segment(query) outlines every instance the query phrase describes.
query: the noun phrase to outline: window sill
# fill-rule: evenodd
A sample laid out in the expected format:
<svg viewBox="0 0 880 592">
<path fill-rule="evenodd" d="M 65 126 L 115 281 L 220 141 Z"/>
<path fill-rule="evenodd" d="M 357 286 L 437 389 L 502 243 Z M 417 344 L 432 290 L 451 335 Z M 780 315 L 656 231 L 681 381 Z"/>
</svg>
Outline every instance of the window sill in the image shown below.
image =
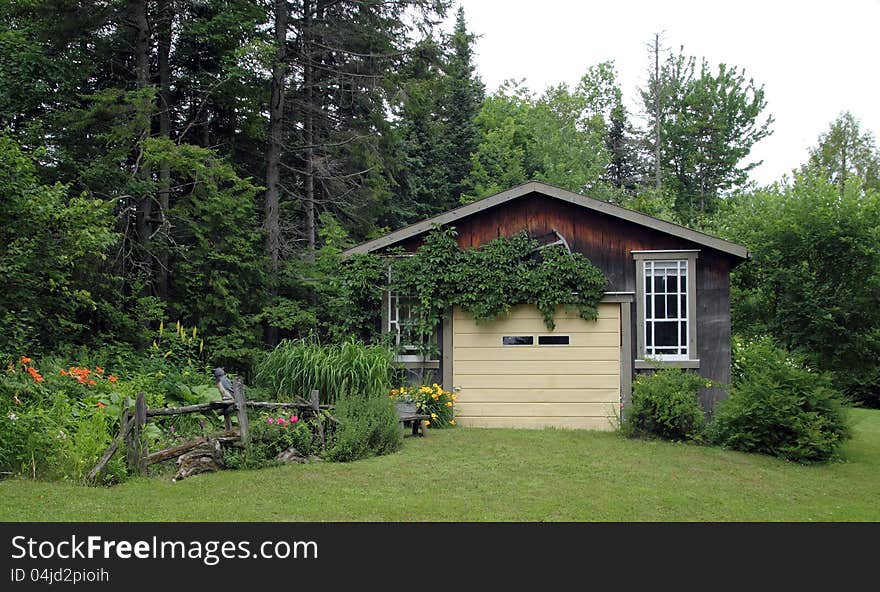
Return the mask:
<svg viewBox="0 0 880 592">
<path fill-rule="evenodd" d="M 682 360 L 649 360 L 637 359 L 634 366 L 636 370 L 654 369 L 658 367 L 666 367 L 689 368 L 698 369 L 700 366 L 700 359 Z"/>
</svg>

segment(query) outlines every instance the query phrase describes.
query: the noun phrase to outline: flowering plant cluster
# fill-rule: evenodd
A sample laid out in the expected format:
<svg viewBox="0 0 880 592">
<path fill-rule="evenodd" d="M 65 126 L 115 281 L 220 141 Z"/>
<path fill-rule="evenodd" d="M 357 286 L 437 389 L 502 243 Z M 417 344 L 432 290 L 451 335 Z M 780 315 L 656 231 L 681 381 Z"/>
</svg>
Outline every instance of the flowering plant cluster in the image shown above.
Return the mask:
<svg viewBox="0 0 880 592">
<path fill-rule="evenodd" d="M 288 418 L 281 416 L 275 418 L 271 416 L 266 417 L 266 423 L 269 425 L 277 425 L 282 427 L 286 427 L 293 426 L 299 421 L 299 417 L 296 415 L 292 415 Z"/>
<path fill-rule="evenodd" d="M 30 375 L 34 382 L 39 383 L 44 382 L 44 377 L 37 371 L 35 367 L 31 366 L 33 360 L 26 356 L 20 356 L 19 362 L 23 370 L 27 372 Z M 16 371 L 14 365 L 10 363 L 9 370 L 12 372 Z"/>
<path fill-rule="evenodd" d="M 95 386 L 98 380 L 105 379 L 113 384 L 118 381 L 117 376 L 110 374 L 105 376 L 105 371 L 101 366 L 96 366 L 94 370 L 84 367 L 73 366 L 66 370 L 63 369 L 58 373 L 62 376 L 68 376 L 81 384 L 88 386 Z"/>
<path fill-rule="evenodd" d="M 430 414 L 431 419 L 427 424 L 432 427 L 446 427 L 455 425 L 454 414 L 454 405 L 458 398 L 455 394 L 445 390 L 439 384 L 435 383 L 431 385 L 411 386 L 405 386 L 390 390 L 390 398 L 396 402 L 415 402 L 419 413 Z"/>
</svg>

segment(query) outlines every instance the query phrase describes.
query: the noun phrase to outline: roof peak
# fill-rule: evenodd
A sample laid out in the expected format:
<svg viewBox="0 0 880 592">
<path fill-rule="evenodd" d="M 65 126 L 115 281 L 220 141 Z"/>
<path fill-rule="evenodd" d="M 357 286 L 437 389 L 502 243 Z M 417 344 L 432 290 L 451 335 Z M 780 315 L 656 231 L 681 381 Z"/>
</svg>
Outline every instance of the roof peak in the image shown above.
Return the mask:
<svg viewBox="0 0 880 592">
<path fill-rule="evenodd" d="M 513 200 L 531 193 L 537 193 L 558 199 L 643 226 L 705 246 L 741 259 L 747 259 L 749 255 L 746 247 L 726 240 L 639 212 L 586 196 L 538 180 L 531 180 L 507 190 L 455 208 L 366 242 L 344 251 L 343 256 L 370 252 L 390 246 L 408 238 L 427 232 L 436 225 L 444 225 Z"/>
</svg>

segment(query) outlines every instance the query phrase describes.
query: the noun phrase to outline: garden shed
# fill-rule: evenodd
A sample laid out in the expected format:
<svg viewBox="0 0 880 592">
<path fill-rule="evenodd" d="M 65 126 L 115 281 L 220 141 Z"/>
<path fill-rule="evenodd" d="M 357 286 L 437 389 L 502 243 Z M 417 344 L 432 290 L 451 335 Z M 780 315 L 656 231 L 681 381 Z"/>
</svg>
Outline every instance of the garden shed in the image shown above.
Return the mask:
<svg viewBox="0 0 880 592">
<path fill-rule="evenodd" d="M 515 305 L 505 317 L 479 323 L 457 306 L 448 310 L 437 328 L 437 355 L 426 357 L 401 345 L 399 361 L 410 368 L 431 369 L 458 398 L 455 418 L 460 425 L 483 427 L 555 427 L 613 429 L 619 420 L 620 409 L 628 403 L 635 374 L 661 366 L 686 367 L 719 384 L 730 382 L 730 337 L 729 272 L 748 257 L 747 248 L 688 228 L 540 182 L 529 182 L 401 229 L 347 250 L 346 255 L 387 252 L 396 248 L 415 253 L 430 230 L 453 225 L 461 249 L 477 248 L 499 237 L 526 233 L 543 245 L 560 244 L 573 253 L 581 253 L 603 272 L 608 282 L 595 320 L 584 320 L 575 310 L 559 307 L 550 331 L 537 308 L 530 304 Z M 409 312 L 407 301 L 390 291 L 383 300 L 382 329 L 402 340 Z M 701 391 L 701 403 L 708 411 L 723 394 L 723 389 L 709 388 Z"/>
</svg>

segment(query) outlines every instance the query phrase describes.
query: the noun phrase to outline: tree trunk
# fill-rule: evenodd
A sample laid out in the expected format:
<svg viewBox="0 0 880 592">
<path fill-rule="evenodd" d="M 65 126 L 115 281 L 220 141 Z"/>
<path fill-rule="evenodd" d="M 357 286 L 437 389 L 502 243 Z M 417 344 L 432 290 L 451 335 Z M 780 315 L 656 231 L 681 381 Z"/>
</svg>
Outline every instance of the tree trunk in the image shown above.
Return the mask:
<svg viewBox="0 0 880 592">
<path fill-rule="evenodd" d="M 275 0 L 275 28 L 276 58 L 273 64 L 269 114 L 268 146 L 266 156 L 266 187 L 264 209 L 265 248 L 269 263 L 270 281 L 270 298 L 273 303 L 277 296 L 277 287 L 275 283 L 280 265 L 281 234 L 280 225 L 280 164 L 282 149 L 284 118 L 284 101 L 286 69 L 286 47 L 288 12 L 287 0 Z M 276 328 L 269 326 L 266 332 L 266 338 L 269 345 L 274 345 L 278 339 Z"/>
<path fill-rule="evenodd" d="M 310 0 L 303 0 L 303 7 L 304 24 L 303 29 L 305 37 L 303 48 L 304 54 L 303 85 L 306 92 L 306 106 L 304 116 L 304 131 L 306 148 L 304 190 L 305 231 L 307 243 L 307 260 L 313 260 L 316 240 L 314 178 L 315 141 L 314 118 L 315 105 L 313 57 L 312 4 Z"/>
<path fill-rule="evenodd" d="M 135 34 L 135 54 L 136 84 L 138 90 L 146 89 L 150 83 L 150 47 L 149 26 L 147 18 L 147 0 L 132 0 L 129 4 L 130 15 Z M 152 280 L 152 262 L 149 245 L 152 229 L 152 194 L 138 195 L 136 205 L 136 233 L 138 242 L 141 247 L 143 256 L 142 265 L 148 279 Z M 146 117 L 146 122 L 138 138 L 138 146 L 139 158 L 142 157 L 143 143 L 150 135 L 150 115 L 152 108 L 149 103 L 149 99 L 145 97 L 140 105 L 141 115 Z M 140 163 L 136 173 L 144 179 L 148 179 L 152 176 L 149 168 Z"/>
<path fill-rule="evenodd" d="M 654 126 L 654 143 L 655 187 L 658 192 L 661 188 L 662 182 L 661 176 L 660 147 L 661 97 L 660 64 L 659 58 L 660 46 L 660 34 L 655 32 L 653 49 L 654 57 Z"/>
<path fill-rule="evenodd" d="M 171 125 L 170 60 L 172 24 L 174 16 L 173 6 L 169 0 L 161 0 L 158 4 L 157 40 L 159 81 L 159 136 L 165 139 L 170 139 Z M 164 162 L 159 168 L 159 220 L 161 225 L 165 227 L 165 232 L 170 232 L 168 221 L 168 214 L 170 203 L 170 166 Z M 168 291 L 168 275 L 169 253 L 166 245 L 158 254 L 159 267 L 157 274 L 157 294 L 163 298 L 167 297 Z"/>
</svg>

